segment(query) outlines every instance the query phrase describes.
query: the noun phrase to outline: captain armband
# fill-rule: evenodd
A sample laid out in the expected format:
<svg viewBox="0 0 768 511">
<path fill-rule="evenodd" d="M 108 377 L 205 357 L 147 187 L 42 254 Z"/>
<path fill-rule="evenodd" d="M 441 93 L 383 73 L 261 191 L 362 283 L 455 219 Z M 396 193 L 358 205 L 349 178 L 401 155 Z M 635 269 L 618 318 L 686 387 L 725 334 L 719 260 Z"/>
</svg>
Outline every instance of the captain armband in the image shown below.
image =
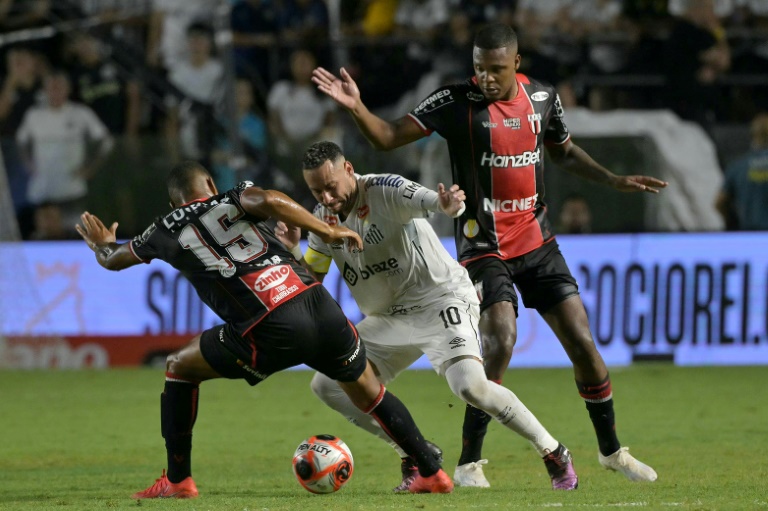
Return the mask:
<svg viewBox="0 0 768 511">
<path fill-rule="evenodd" d="M 316 251 L 310 247 L 304 255 L 304 261 L 315 273 L 322 274 L 327 274 L 329 270 L 332 258 L 329 256 Z"/>
</svg>

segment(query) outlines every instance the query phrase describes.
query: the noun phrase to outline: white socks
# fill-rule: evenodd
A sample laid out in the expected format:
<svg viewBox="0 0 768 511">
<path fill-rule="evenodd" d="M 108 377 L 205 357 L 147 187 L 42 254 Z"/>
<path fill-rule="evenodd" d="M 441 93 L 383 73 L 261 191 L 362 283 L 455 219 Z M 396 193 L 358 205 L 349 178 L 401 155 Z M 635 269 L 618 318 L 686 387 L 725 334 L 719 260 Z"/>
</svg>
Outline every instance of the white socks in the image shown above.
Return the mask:
<svg viewBox="0 0 768 511">
<path fill-rule="evenodd" d="M 481 363 L 473 359 L 464 359 L 453 364 L 444 373 L 452 392 L 466 402 L 484 411 L 508 428 L 530 441 L 541 458 L 558 448 L 558 443 L 539 422 L 536 418 L 515 395 L 511 390 L 487 380 Z M 402 458 L 407 456 L 384 431 L 372 417 L 357 408 L 335 381 L 320 373 L 315 373 L 311 383 L 312 390 L 326 405 L 340 413 L 350 422 L 382 439 L 394 448 Z"/>
<path fill-rule="evenodd" d="M 311 382 L 311 389 L 324 403 L 344 416 L 348 421 L 380 438 L 393 447 L 401 458 L 408 456 L 385 432 L 376 420 L 356 407 L 350 399 L 337 383 L 337 382 L 318 372 L 314 376 Z"/>
<path fill-rule="evenodd" d="M 558 443 L 540 423 L 536 417 L 531 413 L 512 391 L 487 379 L 482 365 L 479 361 L 472 359 L 465 359 L 452 364 L 444 373 L 452 392 L 469 404 L 484 411 L 508 428 L 530 441 L 538 453 L 542 457 L 557 449 Z"/>
</svg>

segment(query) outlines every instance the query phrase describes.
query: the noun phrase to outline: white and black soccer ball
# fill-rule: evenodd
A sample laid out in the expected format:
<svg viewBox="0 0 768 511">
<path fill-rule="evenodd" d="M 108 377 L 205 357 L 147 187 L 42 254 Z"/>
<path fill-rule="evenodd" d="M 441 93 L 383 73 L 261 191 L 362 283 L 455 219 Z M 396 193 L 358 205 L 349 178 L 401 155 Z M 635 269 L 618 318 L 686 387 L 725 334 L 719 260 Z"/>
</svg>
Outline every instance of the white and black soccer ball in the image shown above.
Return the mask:
<svg viewBox="0 0 768 511">
<path fill-rule="evenodd" d="M 294 453 L 292 464 L 294 474 L 302 487 L 313 493 L 322 494 L 331 493 L 337 491 L 351 478 L 354 467 L 353 457 L 349 448 L 340 438 L 325 434 L 313 436 L 301 442 Z"/>
</svg>

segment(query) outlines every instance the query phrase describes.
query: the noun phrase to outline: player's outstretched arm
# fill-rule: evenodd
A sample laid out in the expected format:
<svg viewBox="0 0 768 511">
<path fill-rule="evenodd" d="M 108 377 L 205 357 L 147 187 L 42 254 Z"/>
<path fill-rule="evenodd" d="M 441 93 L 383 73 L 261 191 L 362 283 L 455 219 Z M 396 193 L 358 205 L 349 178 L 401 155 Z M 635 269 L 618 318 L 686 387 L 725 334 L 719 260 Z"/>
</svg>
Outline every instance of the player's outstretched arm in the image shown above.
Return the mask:
<svg viewBox="0 0 768 511">
<path fill-rule="evenodd" d="M 554 162 L 569 172 L 582 178 L 610 186 L 617 190 L 624 192 L 640 192 L 659 193 L 660 189 L 665 188 L 669 183 L 653 177 L 640 175 L 626 176 L 617 176 L 591 158 L 588 153 L 569 140 L 565 144 L 548 146 L 548 151 Z"/>
<path fill-rule="evenodd" d="M 273 190 L 264 190 L 256 187 L 246 188 L 240 198 L 241 204 L 247 213 L 264 218 L 274 218 L 287 224 L 312 232 L 317 235 L 326 243 L 336 243 L 348 240 L 350 250 L 362 250 L 362 240 L 356 232 L 341 226 L 331 226 L 318 219 L 300 205 L 281 192 Z"/>
<path fill-rule="evenodd" d="M 109 270 L 121 270 L 142 262 L 129 250 L 128 243 L 120 244 L 116 243 L 116 230 L 118 223 L 114 222 L 108 230 L 98 217 L 85 211 L 81 216 L 82 225 L 78 224 L 74 227 L 91 249 L 95 252 L 97 260 L 101 266 Z"/>
<path fill-rule="evenodd" d="M 424 132 L 413 122 L 405 116 L 393 122 L 386 121 L 370 112 L 362 101 L 359 89 L 355 82 L 343 66 L 340 70 L 340 78 L 323 68 L 318 66 L 313 72 L 312 81 L 316 84 L 318 89 L 332 99 L 340 106 L 350 113 L 361 132 L 377 150 L 390 150 L 407 144 L 425 136 Z"/>
</svg>

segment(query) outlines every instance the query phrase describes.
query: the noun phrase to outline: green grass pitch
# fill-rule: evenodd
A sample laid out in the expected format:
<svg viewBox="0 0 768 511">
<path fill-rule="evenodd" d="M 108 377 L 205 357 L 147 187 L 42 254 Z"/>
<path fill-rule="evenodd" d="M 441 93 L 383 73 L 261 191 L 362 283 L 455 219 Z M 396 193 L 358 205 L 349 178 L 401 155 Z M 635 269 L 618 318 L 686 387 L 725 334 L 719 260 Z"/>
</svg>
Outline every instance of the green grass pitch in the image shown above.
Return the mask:
<svg viewBox="0 0 768 511">
<path fill-rule="evenodd" d="M 452 495 L 394 495 L 390 490 L 399 483 L 399 461 L 393 450 L 324 407 L 309 391 L 310 372 L 281 372 L 253 389 L 241 381 L 215 381 L 202 384 L 199 414 L 194 436 L 193 471 L 201 496 L 193 501 L 132 501 L 128 495 L 150 485 L 166 464 L 159 423 L 159 396 L 163 383 L 163 372 L 150 369 L 95 371 L 30 372 L 0 371 L 0 510 L 62 510 L 160 509 L 257 511 L 268 510 L 462 510 L 634 508 L 671 510 L 768 509 L 768 367 L 679 368 L 668 365 L 640 365 L 611 371 L 621 443 L 657 470 L 660 480 L 650 484 L 635 484 L 598 466 L 595 438 L 584 405 L 577 395 L 570 370 L 509 370 L 504 384 L 514 390 L 550 431 L 572 450 L 581 486 L 574 492 L 552 492 L 544 466 L 527 442 L 493 422 L 486 441 L 486 474 L 492 485 L 490 489 L 458 488 Z M 463 404 L 451 394 L 445 382 L 430 371 L 409 371 L 389 387 L 410 407 L 425 436 L 445 449 L 445 468 L 451 475 L 459 454 Z M 302 438 L 321 433 L 332 433 L 347 441 L 355 458 L 355 472 L 347 486 L 333 495 L 311 495 L 299 486 L 291 472 L 291 455 Z"/>
</svg>

